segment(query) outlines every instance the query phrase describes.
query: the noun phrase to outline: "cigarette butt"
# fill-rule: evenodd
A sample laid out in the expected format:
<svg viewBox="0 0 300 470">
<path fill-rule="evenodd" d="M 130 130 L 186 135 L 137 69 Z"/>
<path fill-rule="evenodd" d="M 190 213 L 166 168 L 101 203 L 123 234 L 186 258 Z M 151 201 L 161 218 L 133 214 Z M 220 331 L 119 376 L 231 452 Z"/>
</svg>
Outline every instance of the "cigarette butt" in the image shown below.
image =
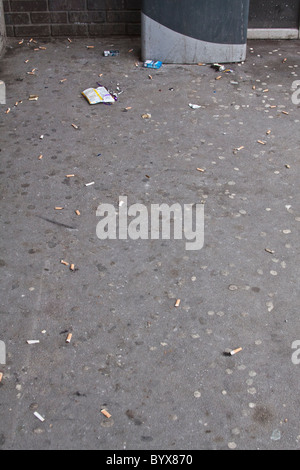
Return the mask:
<svg viewBox="0 0 300 470">
<path fill-rule="evenodd" d="M 78 126 L 76 124 L 72 123 L 72 127 L 76 129 L 78 129 Z"/>
<path fill-rule="evenodd" d="M 267 130 L 266 134 L 269 135 L 271 134 L 271 130 Z"/>
<path fill-rule="evenodd" d="M 255 84 L 254 86 L 253 84 L 252 89 L 255 90 L 256 88 Z"/>
<path fill-rule="evenodd" d="M 93 182 L 89 182 L 91 183 L 86 183 L 85 186 L 93 185 L 95 183 Z"/>
<path fill-rule="evenodd" d="M 7 108 L 5 112 L 7 115 L 9 113 L 11 109 L 9 108 Z"/>
<path fill-rule="evenodd" d="M 223 77 L 222 76 L 218 76 L 214 79 L 219 80 Z"/>
<path fill-rule="evenodd" d="M 73 264 L 70 265 L 70 270 L 74 271 L 75 269 L 75 265 Z"/>
<path fill-rule="evenodd" d="M 289 113 L 285 111 L 282 111 L 282 114 L 288 115 Z"/>
<path fill-rule="evenodd" d="M 68 174 L 64 176 L 68 177 L 67 178 L 76 176 L 73 174 Z"/>
<path fill-rule="evenodd" d="M 175 307 L 178 307 L 180 304 L 181 300 L 179 299 L 177 299 L 175 303 Z"/>
<path fill-rule="evenodd" d="M 39 340 L 27 340 L 27 344 L 36 344 L 40 342 Z"/>
<path fill-rule="evenodd" d="M 70 343 L 72 337 L 72 333 L 70 333 L 67 335 L 66 342 L 69 343 Z"/>
<path fill-rule="evenodd" d="M 62 83 L 68 80 L 65 78 L 63 79 L 62 80 L 61 78 L 60 83 Z"/>
<path fill-rule="evenodd" d="M 265 93 L 269 91 L 269 89 L 264 89 L 263 92 Z"/>
<path fill-rule="evenodd" d="M 36 95 L 30 95 L 29 98 L 30 101 L 37 101 L 38 100 L 38 96 Z"/>
<path fill-rule="evenodd" d="M 1 371 L 0 373 L 0 382 L 1 382 L 3 378 L 3 374 Z"/>
<path fill-rule="evenodd" d="M 78 215 L 80 215 L 80 211 L 79 210 L 75 210 L 76 215 L 80 216 Z"/>
<path fill-rule="evenodd" d="M 46 420 L 36 411 L 34 413 L 35 417 L 37 417 L 41 422 L 42 420 L 42 422 Z"/>
<path fill-rule="evenodd" d="M 107 410 L 103 409 L 102 408 L 101 413 L 108 418 L 112 417 L 111 416 L 111 415 Z"/>
<path fill-rule="evenodd" d="M 153 78 L 152 75 L 148 75 L 148 78 L 151 79 Z"/>
<path fill-rule="evenodd" d="M 26 63 L 30 62 L 29 61 L 29 59 L 27 59 L 23 62 Z"/>
<path fill-rule="evenodd" d="M 39 46 L 39 49 L 44 50 L 46 50 L 46 47 L 44 46 Z"/>
<path fill-rule="evenodd" d="M 287 61 L 287 58 L 284 58 L 282 62 L 283 63 Z"/>
<path fill-rule="evenodd" d="M 277 105 L 271 105 L 270 108 L 272 108 L 272 109 L 277 107 Z"/>
<path fill-rule="evenodd" d="M 69 263 L 63 260 L 61 260 L 60 263 L 65 265 L 68 266 L 69 266 Z"/>
<path fill-rule="evenodd" d="M 291 165 L 287 164 L 284 166 L 289 169 L 291 167 L 289 166 Z"/>
<path fill-rule="evenodd" d="M 72 43 L 72 41 L 69 37 L 67 40 L 71 43 Z"/>
<path fill-rule="evenodd" d="M 197 168 L 197 171 L 204 172 L 205 170 L 201 168 Z"/>
<path fill-rule="evenodd" d="M 93 46 L 86 46 L 88 50 L 89 49 L 93 49 L 95 47 Z"/>
<path fill-rule="evenodd" d="M 240 151 L 241 150 L 245 147 L 243 146 L 239 146 L 241 147 L 236 148 L 236 150 Z"/>
<path fill-rule="evenodd" d="M 19 44 L 19 45 L 24 43 L 24 39 L 23 39 L 17 43 Z"/>
<path fill-rule="evenodd" d="M 268 249 L 270 248 L 265 248 L 265 251 L 269 253 L 274 254 L 274 250 Z"/>
<path fill-rule="evenodd" d="M 258 140 L 256 141 L 262 145 L 265 145 L 266 143 L 260 140 Z"/>
<path fill-rule="evenodd" d="M 230 355 L 234 355 L 242 350 L 242 347 L 238 347 L 240 348 L 237 348 L 233 350 L 230 351 Z"/>
<path fill-rule="evenodd" d="M 57 207 L 56 205 L 55 210 L 62 210 L 65 208 L 58 206 Z"/>
</svg>

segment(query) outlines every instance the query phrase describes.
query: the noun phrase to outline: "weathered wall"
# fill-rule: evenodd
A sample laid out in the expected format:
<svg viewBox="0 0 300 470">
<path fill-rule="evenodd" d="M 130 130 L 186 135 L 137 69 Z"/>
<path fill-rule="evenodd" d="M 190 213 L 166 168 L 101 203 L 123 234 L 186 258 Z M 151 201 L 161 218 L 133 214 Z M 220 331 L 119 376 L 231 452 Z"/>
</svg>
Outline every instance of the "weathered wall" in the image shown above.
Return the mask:
<svg viewBox="0 0 300 470">
<path fill-rule="evenodd" d="M 4 17 L 4 13 L 2 0 L 0 0 L 0 58 L 3 53 L 5 49 L 6 39 L 6 30 Z"/>
<path fill-rule="evenodd" d="M 140 16 L 141 0 L 4 0 L 5 17 L 8 36 L 26 37 L 73 36 L 99 36 L 122 35 L 140 35 Z"/>
</svg>

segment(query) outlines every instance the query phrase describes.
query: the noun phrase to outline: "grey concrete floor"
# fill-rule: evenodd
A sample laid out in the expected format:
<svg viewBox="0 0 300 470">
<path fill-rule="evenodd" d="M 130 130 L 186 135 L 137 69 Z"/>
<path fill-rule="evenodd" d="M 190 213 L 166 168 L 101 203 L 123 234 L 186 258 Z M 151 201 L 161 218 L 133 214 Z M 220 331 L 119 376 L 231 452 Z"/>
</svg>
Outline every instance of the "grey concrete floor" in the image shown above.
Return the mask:
<svg viewBox="0 0 300 470">
<path fill-rule="evenodd" d="M 299 178 L 299 133 L 300 111 L 291 86 L 299 78 L 300 50 L 299 41 L 249 41 L 245 64 L 228 64 L 233 73 L 216 72 L 210 65 L 163 65 L 161 69 L 149 71 L 141 66 L 139 37 L 40 41 L 9 39 L 7 52 L 0 64 L 0 79 L 6 83 L 6 105 L 1 105 L 1 312 L 0 339 L 6 344 L 6 364 L 1 366 L 0 441 L 1 449 L 204 450 L 300 449 L 299 356 L 294 346 L 300 339 L 299 316 L 299 239 L 300 217 Z M 96 236 L 97 208 L 103 202 L 117 207 L 121 196 L 128 196 L 128 204 L 205 204 L 205 238 L 202 250 L 187 251 L 184 240 L 101 240 Z M 80 92 L 99 81 L 111 91 L 120 92 L 114 105 L 89 105 Z M 120 49 L 118 57 L 103 57 L 105 49 Z M 243 347 L 235 356 L 223 355 L 227 348 Z M 74 273 L 60 260 L 75 264 Z M 112 415 L 108 419 L 101 412 L 104 408 Z M 38 101 L 29 101 L 29 95 L 38 95 Z M 36 411 L 46 419 L 42 422 L 34 415 Z M 67 333 L 71 332 L 73 340 L 66 344 Z M 142 119 L 143 113 L 151 113 L 151 119 Z M 26 340 L 39 340 L 38 344 L 28 344 Z M 181 299 L 180 307 L 174 307 L 176 299 Z M 191 110 L 189 103 L 202 106 Z"/>
</svg>

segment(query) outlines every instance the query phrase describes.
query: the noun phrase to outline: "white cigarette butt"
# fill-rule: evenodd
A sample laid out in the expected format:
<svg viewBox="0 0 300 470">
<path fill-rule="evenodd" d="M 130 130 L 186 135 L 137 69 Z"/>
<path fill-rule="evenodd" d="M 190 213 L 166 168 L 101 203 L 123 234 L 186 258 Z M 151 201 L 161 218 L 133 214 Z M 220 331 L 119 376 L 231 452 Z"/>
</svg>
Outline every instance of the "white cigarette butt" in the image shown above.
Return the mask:
<svg viewBox="0 0 300 470">
<path fill-rule="evenodd" d="M 41 342 L 38 340 L 27 340 L 27 343 L 30 344 L 35 344 Z"/>
<path fill-rule="evenodd" d="M 93 182 L 89 182 L 91 183 L 86 183 L 85 186 L 93 185 L 95 183 Z"/>
<path fill-rule="evenodd" d="M 34 414 L 39 420 L 43 422 L 44 421 L 46 420 L 36 411 L 35 410 Z"/>
</svg>

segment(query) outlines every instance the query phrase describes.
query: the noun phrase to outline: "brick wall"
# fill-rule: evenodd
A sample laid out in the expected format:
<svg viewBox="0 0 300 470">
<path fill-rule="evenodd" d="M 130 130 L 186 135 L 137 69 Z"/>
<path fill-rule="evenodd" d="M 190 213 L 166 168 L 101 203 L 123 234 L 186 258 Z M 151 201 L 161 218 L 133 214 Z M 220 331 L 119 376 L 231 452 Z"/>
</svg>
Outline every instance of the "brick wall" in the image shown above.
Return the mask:
<svg viewBox="0 0 300 470">
<path fill-rule="evenodd" d="M 3 0 L 7 36 L 28 37 L 52 37 L 89 36 L 134 35 L 140 35 L 140 20 L 141 0 Z"/>
</svg>

